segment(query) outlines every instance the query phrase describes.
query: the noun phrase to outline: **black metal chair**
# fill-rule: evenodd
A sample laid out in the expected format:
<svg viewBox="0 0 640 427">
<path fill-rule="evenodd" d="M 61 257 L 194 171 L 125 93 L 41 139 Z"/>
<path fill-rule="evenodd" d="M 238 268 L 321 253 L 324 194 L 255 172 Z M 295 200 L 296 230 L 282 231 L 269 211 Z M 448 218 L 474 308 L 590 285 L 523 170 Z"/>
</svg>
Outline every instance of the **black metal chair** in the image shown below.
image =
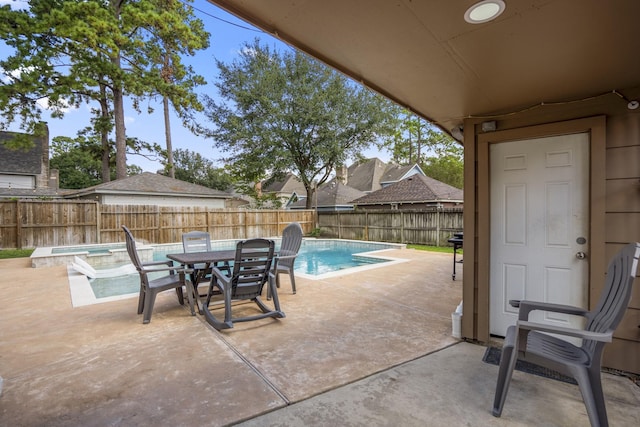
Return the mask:
<svg viewBox="0 0 640 427">
<path fill-rule="evenodd" d="M 640 243 L 631 243 L 623 248 L 612 260 L 608 267 L 605 285 L 597 306 L 592 312 L 582 308 L 556 304 L 528 301 L 509 301 L 512 305 L 519 308 L 519 319 L 515 325 L 508 328 L 504 342 L 500 364 L 493 409 L 493 416 L 500 417 L 502 412 L 513 370 L 517 360 L 524 360 L 574 378 L 577 382 L 584 400 L 591 426 L 607 426 L 608 422 L 601 380 L 601 366 L 603 350 L 606 343 L 612 341 L 613 333 L 623 317 L 631 297 L 632 285 L 636 275 L 640 253 Z M 528 320 L 529 312 L 539 310 L 583 316 L 587 319 L 585 330 L 531 322 Z M 547 333 L 557 334 L 583 339 L 580 347 Z"/>
<path fill-rule="evenodd" d="M 150 323 L 153 308 L 157 294 L 165 290 L 176 289 L 179 302 L 182 306 L 184 303 L 182 288 L 186 285 L 188 299 L 191 311 L 191 314 L 195 316 L 193 296 L 194 292 L 192 282 L 185 279 L 185 275 L 191 273 L 191 270 L 180 267 L 174 267 L 172 261 L 142 262 L 137 252 L 135 239 L 130 231 L 126 226 L 122 226 L 126 236 L 126 243 L 127 251 L 132 262 L 140 276 L 140 291 L 138 303 L 138 314 L 143 314 L 143 324 Z M 168 272 L 168 275 L 153 279 L 150 279 L 149 274 L 157 272 Z"/>
<path fill-rule="evenodd" d="M 217 330 L 232 328 L 234 323 L 261 319 L 269 317 L 278 318 L 284 318 L 285 314 L 281 311 L 273 276 L 270 274 L 274 260 L 274 242 L 266 239 L 250 239 L 237 243 L 235 257 L 232 270 L 229 275 L 218 267 L 212 268 L 212 278 L 203 308 L 205 319 Z M 251 300 L 257 304 L 261 312 L 260 314 L 241 317 L 232 317 L 232 302 L 238 300 Z M 212 297 L 217 289 L 222 295 L 224 306 L 224 320 L 220 322 L 211 312 L 210 306 Z M 269 285 L 269 291 L 273 298 L 274 309 L 268 308 L 260 298 L 265 284 Z"/>
</svg>

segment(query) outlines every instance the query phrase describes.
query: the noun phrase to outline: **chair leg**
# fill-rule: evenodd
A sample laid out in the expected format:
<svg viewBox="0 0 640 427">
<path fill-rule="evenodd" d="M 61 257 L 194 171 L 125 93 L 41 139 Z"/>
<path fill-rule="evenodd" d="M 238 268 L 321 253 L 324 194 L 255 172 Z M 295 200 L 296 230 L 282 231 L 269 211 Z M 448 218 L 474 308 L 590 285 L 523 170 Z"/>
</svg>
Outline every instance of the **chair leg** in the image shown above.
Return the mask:
<svg viewBox="0 0 640 427">
<path fill-rule="evenodd" d="M 177 286 L 176 291 L 180 305 L 184 305 L 184 297 L 182 287 L 178 287 Z"/>
<path fill-rule="evenodd" d="M 578 383 L 586 408 L 589 419 L 592 427 L 608 427 L 608 420 L 603 392 L 601 381 L 600 369 L 594 369 L 590 370 L 580 370 L 574 373 L 574 377 Z"/>
<path fill-rule="evenodd" d="M 139 296 L 138 305 L 138 309 L 137 314 L 142 314 L 143 312 L 145 297 L 145 291 L 141 285 Z"/>
<path fill-rule="evenodd" d="M 517 352 L 514 345 L 513 340 L 509 340 L 509 331 L 508 331 L 502 351 L 498 377 L 494 399 L 494 403 L 492 413 L 495 417 L 500 417 L 502 412 L 512 375 L 517 359 Z M 514 335 L 513 330 L 511 333 Z"/>
<path fill-rule="evenodd" d="M 143 319 L 143 324 L 147 324 L 150 323 L 152 312 L 156 297 L 156 293 L 152 291 L 149 291 L 145 298 L 144 304 Z"/>
<path fill-rule="evenodd" d="M 293 268 L 292 267 L 289 273 L 291 283 L 292 287 L 292 293 L 295 294 L 296 294 L 296 288 L 294 272 Z"/>
</svg>

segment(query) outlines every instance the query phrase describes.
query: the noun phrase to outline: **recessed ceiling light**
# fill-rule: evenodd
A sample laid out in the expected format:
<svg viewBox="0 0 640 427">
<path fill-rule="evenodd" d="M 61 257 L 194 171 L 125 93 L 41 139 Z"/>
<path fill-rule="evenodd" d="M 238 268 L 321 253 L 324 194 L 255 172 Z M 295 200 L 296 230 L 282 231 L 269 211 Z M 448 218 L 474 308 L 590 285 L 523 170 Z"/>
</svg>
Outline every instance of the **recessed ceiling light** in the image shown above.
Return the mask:
<svg viewBox="0 0 640 427">
<path fill-rule="evenodd" d="M 506 6 L 504 0 L 483 0 L 473 5 L 465 12 L 464 19 L 469 23 L 474 24 L 478 24 L 490 21 L 498 17 L 505 10 Z"/>
</svg>

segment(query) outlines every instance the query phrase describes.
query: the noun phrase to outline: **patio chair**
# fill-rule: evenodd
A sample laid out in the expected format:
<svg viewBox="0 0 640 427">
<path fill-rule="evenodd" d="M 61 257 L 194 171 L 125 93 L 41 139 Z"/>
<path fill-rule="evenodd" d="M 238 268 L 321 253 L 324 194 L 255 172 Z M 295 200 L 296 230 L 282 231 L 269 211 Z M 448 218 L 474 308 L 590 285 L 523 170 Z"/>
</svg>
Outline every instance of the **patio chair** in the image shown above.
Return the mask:
<svg viewBox="0 0 640 427">
<path fill-rule="evenodd" d="M 191 314 L 195 316 L 193 297 L 194 291 L 192 283 L 185 279 L 185 274 L 191 273 L 191 270 L 173 266 L 173 262 L 169 260 L 163 261 L 142 262 L 139 257 L 136 248 L 136 242 L 131 232 L 126 226 L 122 226 L 126 236 L 126 243 L 127 251 L 132 262 L 140 276 L 140 290 L 138 304 L 138 314 L 143 314 L 143 324 L 150 323 L 152 313 L 157 293 L 167 290 L 175 289 L 178 296 L 179 303 L 184 306 L 184 301 L 182 288 L 186 285 L 189 304 L 191 310 Z M 156 272 L 168 272 L 168 275 L 153 279 L 149 278 L 149 274 Z"/>
<path fill-rule="evenodd" d="M 234 323 L 260 319 L 268 317 L 279 318 L 284 318 L 285 314 L 280 309 L 275 283 L 270 273 L 274 259 L 274 242 L 266 239 L 250 239 L 237 243 L 233 267 L 229 276 L 217 266 L 212 269 L 212 278 L 203 309 L 206 321 L 218 330 L 232 328 Z M 232 317 L 232 301 L 250 300 L 256 303 L 261 311 L 260 314 L 242 317 Z M 215 290 L 219 290 L 222 294 L 224 306 L 224 321 L 220 321 L 211 313 L 209 306 Z M 274 310 L 268 308 L 262 301 L 260 296 L 266 283 L 273 298 Z"/>
<path fill-rule="evenodd" d="M 301 227 L 298 223 L 291 223 L 284 229 L 279 253 L 277 267 L 274 272 L 277 288 L 281 287 L 279 277 L 281 273 L 289 274 L 293 294 L 296 294 L 296 288 L 294 270 L 294 264 L 298 254 L 301 244 L 303 235 L 303 231 Z"/>
<path fill-rule="evenodd" d="M 578 384 L 585 404 L 590 422 L 592 426 L 607 426 L 608 422 L 601 380 L 601 369 L 602 355 L 605 344 L 612 341 L 613 334 L 624 314 L 631 297 L 632 285 L 636 275 L 640 253 L 640 243 L 633 243 L 624 247 L 611 261 L 608 267 L 605 285 L 596 308 L 592 312 L 582 308 L 550 303 L 527 301 L 509 301 L 515 307 L 519 307 L 519 316 L 517 324 L 508 328 L 504 342 L 500 364 L 493 409 L 493 415 L 497 417 L 501 415 L 512 374 L 517 360 L 524 360 L 574 378 Z M 539 310 L 583 316 L 587 319 L 585 329 L 576 329 L 532 322 L 528 321 L 529 312 Z M 558 334 L 583 339 L 580 347 L 546 333 Z"/>
<path fill-rule="evenodd" d="M 183 234 L 182 238 L 184 253 L 195 252 L 210 251 L 212 250 L 210 236 L 209 232 L 197 231 L 192 231 Z M 203 269 L 206 266 L 203 264 L 199 264 L 192 267 L 195 269 L 193 276 L 195 278 L 199 270 Z M 204 272 L 201 276 L 201 281 L 210 281 L 210 269 L 208 272 Z M 228 262 L 224 262 L 223 266 L 223 270 L 230 272 L 230 267 Z M 199 283 L 194 285 L 197 290 Z"/>
<path fill-rule="evenodd" d="M 210 235 L 208 232 L 198 231 L 192 231 L 183 234 L 182 237 L 183 249 L 185 253 L 211 251 L 211 246 Z M 193 273 L 191 275 L 191 280 L 196 291 L 201 282 L 208 282 L 210 279 L 211 270 L 203 271 L 207 265 L 203 264 L 197 264 L 189 267 L 193 269 Z"/>
</svg>

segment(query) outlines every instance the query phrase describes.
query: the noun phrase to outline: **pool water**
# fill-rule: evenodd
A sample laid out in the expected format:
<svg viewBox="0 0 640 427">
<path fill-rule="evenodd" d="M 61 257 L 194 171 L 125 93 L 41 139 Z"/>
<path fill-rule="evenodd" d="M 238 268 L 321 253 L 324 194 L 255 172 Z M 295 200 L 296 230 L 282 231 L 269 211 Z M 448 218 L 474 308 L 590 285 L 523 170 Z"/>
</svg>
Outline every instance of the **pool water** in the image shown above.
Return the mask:
<svg viewBox="0 0 640 427">
<path fill-rule="evenodd" d="M 376 254 L 362 255 L 364 253 L 402 247 L 402 245 L 353 241 L 333 240 L 317 240 L 303 240 L 295 265 L 295 273 L 300 276 L 312 278 L 320 278 L 331 273 L 343 272 L 348 269 L 370 265 L 393 262 L 393 259 Z M 135 273 L 130 275 L 107 278 L 97 278 L 89 281 L 96 298 L 105 298 L 117 295 L 132 294 L 139 292 L 139 275 Z M 170 245 L 159 245 L 155 247 L 153 256 L 154 260 L 165 260 L 168 253 L 182 252 L 182 245 L 172 244 Z M 235 249 L 235 242 L 229 241 L 215 244 L 214 250 Z M 154 278 L 168 273 L 155 273 L 149 278 Z M 277 251 L 279 242 L 275 244 Z"/>
</svg>

